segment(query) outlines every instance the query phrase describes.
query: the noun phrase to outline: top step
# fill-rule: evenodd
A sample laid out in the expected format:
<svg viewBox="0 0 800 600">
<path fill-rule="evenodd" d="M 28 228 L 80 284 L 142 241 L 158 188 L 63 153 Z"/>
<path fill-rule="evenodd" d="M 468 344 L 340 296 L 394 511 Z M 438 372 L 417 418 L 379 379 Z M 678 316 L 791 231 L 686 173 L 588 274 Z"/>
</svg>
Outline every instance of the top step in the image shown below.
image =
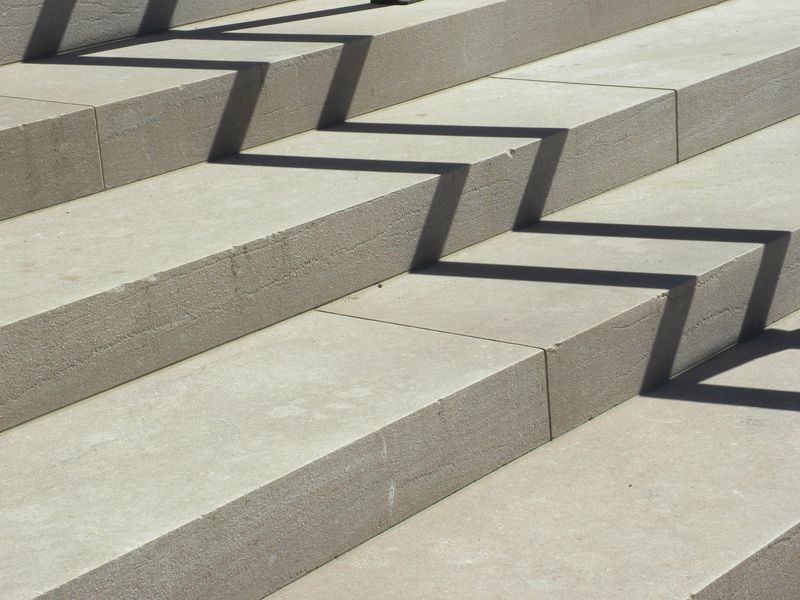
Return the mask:
<svg viewBox="0 0 800 600">
<path fill-rule="evenodd" d="M 290 0 L 227 0 L 223 2 L 212 0 L 107 0 L 100 2 L 93 0 L 0 0 L 0 65 L 55 53 L 129 38 L 149 32 L 288 2 Z M 637 26 L 636 20 L 648 15 L 651 22 L 715 3 L 720 0 L 626 0 L 622 2 L 598 2 L 597 14 L 606 16 L 593 20 L 581 19 L 583 24 L 592 23 L 600 29 L 614 26 L 620 19 L 616 16 L 617 12 Z M 566 14 L 574 14 L 583 3 L 578 0 L 559 2 L 559 9 Z M 438 4 L 453 4 L 447 0 L 430 0 Z M 522 0 L 523 4 L 540 4 L 529 0 Z M 604 10 L 606 4 L 619 6 Z M 326 2 L 333 7 L 336 2 Z M 359 3 L 369 5 L 367 0 Z"/>
<path fill-rule="evenodd" d="M 165 32 L 31 62 L 0 65 L 0 114 L 11 100 L 16 105 L 0 121 L 0 163 L 11 164 L 0 177 L 0 218 L 6 218 L 229 154 L 415 98 L 711 4 L 716 0 L 599 0 L 590 5 L 576 0 L 554 3 L 525 0 L 428 0 L 408 6 L 383 6 L 363 0 L 296 0 L 286 3 L 169 30 Z M 66 180 L 67 184 L 50 194 L 51 180 Z M 90 168 L 76 168 L 70 160 L 79 155 Z M 0 13 L 0 40 L 6 19 Z M 17 106 L 22 98 L 29 106 Z"/>
<path fill-rule="evenodd" d="M 107 0 L 101 3 L 94 0 L 0 0 L 0 65 L 96 44 L 124 39 L 152 31 L 278 4 L 289 0 L 228 0 L 221 2 L 214 0 Z"/>
</svg>

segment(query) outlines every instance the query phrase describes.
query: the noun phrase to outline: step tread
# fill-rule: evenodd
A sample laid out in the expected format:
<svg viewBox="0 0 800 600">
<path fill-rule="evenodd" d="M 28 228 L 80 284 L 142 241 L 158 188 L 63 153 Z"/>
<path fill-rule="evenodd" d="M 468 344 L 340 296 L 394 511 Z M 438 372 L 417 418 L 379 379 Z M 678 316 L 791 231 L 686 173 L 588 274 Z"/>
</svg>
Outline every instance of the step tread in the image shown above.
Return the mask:
<svg viewBox="0 0 800 600">
<path fill-rule="evenodd" d="M 270 600 L 305 598 L 436 598 L 539 597 L 589 600 L 615 598 L 670 600 L 755 597 L 787 600 L 796 596 L 799 583 L 796 565 L 800 511 L 800 472 L 796 467 L 800 458 L 800 377 L 797 371 L 800 312 L 775 324 L 765 334 L 723 354 L 651 394 L 637 397 L 494 473 L 270 596 Z M 783 547 L 783 562 L 748 560 L 770 544 Z M 731 573 L 739 582 L 719 595 Z"/>
<path fill-rule="evenodd" d="M 13 284 L 0 288 L 0 323 L 11 323 L 113 288 L 263 239 L 412 186 L 536 141 L 552 130 L 569 129 L 665 96 L 662 92 L 605 89 L 486 79 L 351 120 L 351 125 L 303 134 L 258 147 L 228 161 L 198 165 L 0 223 L 0 267 Z M 279 166 L 282 158 L 296 157 L 295 166 Z M 445 130 L 438 136 L 435 126 L 452 126 L 454 135 Z M 401 133 L 381 133 L 382 125 L 390 131 L 393 124 L 399 127 Z M 402 134 L 402 125 L 421 127 Z M 491 114 L 484 111 L 487 103 L 495 107 Z M 358 124 L 368 131 L 358 132 Z"/>
<path fill-rule="evenodd" d="M 797 33 L 800 28 L 800 7 L 792 0 L 729 0 L 720 4 L 623 34 L 501 73 L 497 76 L 533 78 L 542 80 L 569 81 L 598 84 L 675 89 L 684 88 L 798 48 L 800 44 Z"/>
<path fill-rule="evenodd" d="M 377 5 L 349 0 L 297 0 L 114 44 L 29 62 L 0 66 L 0 90 L 5 95 L 94 106 L 97 117 L 97 135 L 103 159 L 105 187 L 111 188 L 232 153 L 424 95 L 716 2 L 714 0 L 607 0 L 590 5 L 578 0 L 558 4 L 512 0 L 439 0 L 403 6 Z M 27 211 L 49 205 L 39 199 Z"/>
<path fill-rule="evenodd" d="M 513 375 L 528 385 L 519 417 L 532 417 L 522 426 L 540 445 L 548 436 L 542 355 L 538 350 L 312 312 L 259 332 L 0 434 L 0 455 L 5 491 L 0 497 L 0 529 L 5 531 L 0 549 L 0 585 L 7 600 L 29 598 L 66 583 L 185 525 L 203 530 L 197 519 L 215 519 L 215 510 L 294 473 L 302 478 L 293 493 L 314 504 L 314 475 L 301 476 L 314 461 L 329 460 L 355 442 L 436 405 L 416 443 L 422 448 L 432 441 L 424 437 L 437 431 L 437 419 L 454 428 L 455 415 L 447 415 L 449 398 L 504 371 L 522 367 L 524 374 Z M 328 469 L 374 470 L 384 489 L 395 476 L 397 506 L 384 506 L 381 511 L 405 510 L 404 472 L 393 474 L 391 464 L 376 468 L 372 447 L 342 454 Z M 477 401 L 487 406 L 484 438 L 488 440 L 500 422 L 511 429 L 498 397 L 487 404 L 482 396 Z M 514 434 L 506 430 L 501 437 L 478 451 L 487 452 L 513 444 Z M 387 429 L 383 450 L 397 463 L 391 429 Z M 431 459 L 424 466 L 446 481 L 449 471 Z M 338 492 L 358 505 L 367 488 Z M 279 498 L 262 510 L 276 510 L 283 500 Z M 206 549 L 208 561 L 218 552 Z"/>
<path fill-rule="evenodd" d="M 100 106 L 232 74 L 248 66 L 256 67 L 315 53 L 328 48 L 339 46 L 357 36 L 376 35 L 470 10 L 475 7 L 497 4 L 498 0 L 473 0 L 437 2 L 413 12 L 375 7 L 369 11 L 349 0 L 295 0 L 291 2 L 190 25 L 116 44 L 24 63 L 18 63 L 0 67 L 0 88 L 9 95 Z M 326 15 L 327 10 L 352 8 L 354 12 Z M 214 31 L 218 28 L 231 26 L 232 30 Z M 313 18 L 301 19 L 303 14 L 310 14 Z M 287 16 L 297 19 L 282 22 Z"/>
<path fill-rule="evenodd" d="M 599 85 L 619 85 L 677 90 L 679 142 L 679 157 L 683 160 L 759 129 L 800 113 L 800 42 L 796 33 L 800 28 L 800 6 L 792 0 L 730 0 L 721 4 L 672 19 L 511 70 L 498 75 L 504 77 L 575 82 Z"/>
<path fill-rule="evenodd" d="M 768 316 L 781 317 L 796 309 L 800 256 L 795 239 L 790 245 L 789 236 L 800 230 L 800 205 L 796 202 L 800 160 L 800 117 L 787 121 L 544 218 L 526 230 L 506 233 L 451 255 L 432 267 L 396 277 L 378 288 L 365 289 L 323 308 L 331 312 L 550 349 L 552 370 L 563 355 L 563 371 L 558 378 L 551 374 L 554 432 L 562 432 L 614 403 L 628 398 L 656 366 L 645 363 L 654 343 L 673 345 L 673 355 L 662 358 L 673 363 L 660 366 L 676 372 L 736 341 L 740 331 L 756 330 Z M 658 330 L 661 313 L 668 310 L 679 332 Z M 681 293 L 688 285 L 696 289 L 689 305 Z M 775 244 L 763 258 L 761 248 L 764 243 L 786 244 L 785 249 Z M 780 272 L 785 278 L 779 287 L 776 282 Z"/>
<path fill-rule="evenodd" d="M 675 162 L 674 102 L 669 92 L 504 80 L 487 78 L 358 118 L 337 127 L 282 140 L 223 161 L 204 164 L 5 221 L 0 224 L 0 259 L 10 284 L 0 288 L 0 350 L 10 357 L 2 365 L 7 384 L 0 388 L 0 428 L 6 428 L 295 315 L 402 272 L 421 263 L 510 229 L 520 213 L 528 219 L 527 210 L 553 211 L 666 166 Z"/>
<path fill-rule="evenodd" d="M 68 3 L 51 3 L 44 0 L 35 0 L 27 3 L 5 2 L 3 8 L 3 19 L 0 23 L 0 63 L 8 63 L 45 54 L 121 39 L 179 23 L 187 23 L 227 13 L 246 10 L 290 0 L 229 0 L 222 4 L 208 0 L 183 1 L 179 0 L 154 0 L 144 2 L 140 0 L 112 0 L 100 4 L 92 0 L 79 0 Z"/>
</svg>

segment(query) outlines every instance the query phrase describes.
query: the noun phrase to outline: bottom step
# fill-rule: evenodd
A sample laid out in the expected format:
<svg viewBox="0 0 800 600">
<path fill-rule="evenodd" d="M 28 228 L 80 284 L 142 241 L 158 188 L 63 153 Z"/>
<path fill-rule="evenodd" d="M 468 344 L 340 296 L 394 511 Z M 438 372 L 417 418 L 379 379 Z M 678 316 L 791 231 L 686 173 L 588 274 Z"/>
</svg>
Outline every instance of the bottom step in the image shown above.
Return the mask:
<svg viewBox="0 0 800 600">
<path fill-rule="evenodd" d="M 392 598 L 414 599 L 661 600 L 798 600 L 800 594 L 800 317 L 795 312 L 753 340 L 725 352 L 646 396 L 639 396 L 494 473 L 276 593 L 269 600 Z"/>
<path fill-rule="evenodd" d="M 320 313 L 309 313 L 246 337 L 0 434 L 0 596 L 4 600 L 56 599 L 83 600 L 246 599 L 259 598 L 549 440 L 543 352 L 534 349 Z"/>
</svg>

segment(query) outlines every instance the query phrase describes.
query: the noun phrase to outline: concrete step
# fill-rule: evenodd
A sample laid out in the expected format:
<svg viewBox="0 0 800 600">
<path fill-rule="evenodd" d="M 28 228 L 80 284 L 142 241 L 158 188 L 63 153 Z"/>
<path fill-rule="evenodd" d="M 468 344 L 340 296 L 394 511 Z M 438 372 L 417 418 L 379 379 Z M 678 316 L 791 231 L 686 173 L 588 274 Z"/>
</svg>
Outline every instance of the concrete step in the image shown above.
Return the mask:
<svg viewBox="0 0 800 600">
<path fill-rule="evenodd" d="M 797 201 L 800 169 L 800 117 L 796 117 L 555 214 L 524 230 L 506 233 L 452 255 L 434 266 L 398 277 L 322 308 L 330 312 L 541 348 L 547 352 L 552 431 L 557 436 L 763 328 L 767 324 L 800 308 L 800 205 Z"/>
<path fill-rule="evenodd" d="M 507 230 L 542 214 L 576 202 L 675 163 L 674 99 L 669 92 L 488 78 L 359 118 L 335 128 L 303 134 L 254 149 L 226 161 L 204 164 L 0 222 L 0 269 L 5 276 L 0 295 L 0 429 L 4 429 L 297 314 Z"/>
<path fill-rule="evenodd" d="M 526 348 L 312 312 L 0 434 L 0 586 L 4 600 L 65 599 L 97 600 L 257 599 L 549 439 L 543 353 Z"/>
<path fill-rule="evenodd" d="M 800 6 L 796 0 L 732 0 L 713 7 L 622 35 L 507 72 L 503 76 L 531 79 L 669 89 L 677 91 L 680 160 L 684 159 L 800 113 Z"/>
<path fill-rule="evenodd" d="M 105 186 L 111 188 L 329 124 L 465 82 L 713 3 L 716 0 L 604 0 L 588 4 L 580 0 L 557 3 L 523 0 L 433 0 L 406 6 L 385 6 L 347 0 L 297 0 L 279 5 L 183 27 L 107 47 L 96 48 L 43 60 L 0 67 L 1 95 L 94 108 Z M 12 203 L 0 187 L 0 218 L 60 202 L 63 197 L 38 198 Z M 62 171 L 41 170 L 35 162 L 14 178 L 46 181 L 62 177 Z M 0 149 L 0 161 L 21 151 L 13 146 Z M 32 151 L 51 154 L 52 146 L 41 144 Z M 14 125 L 24 128 L 28 122 L 23 116 Z M 87 172 L 84 186 L 96 184 Z M 88 126 L 79 135 L 90 135 Z"/>
<path fill-rule="evenodd" d="M 221 3 L 210 0 L 106 0 L 101 3 L 91 0 L 0 0 L 0 65 L 63 51 L 118 40 L 156 30 L 277 4 L 288 0 L 227 0 Z"/>
<path fill-rule="evenodd" d="M 800 314 L 795 313 L 754 340 L 730 350 L 650 394 L 633 399 L 452 496 L 271 596 L 269 600 L 346 599 L 512 598 L 560 600 L 686 600 L 794 600 L 800 592 L 800 409 Z"/>
<path fill-rule="evenodd" d="M 36 208 L 53 205 L 104 190 L 100 157 L 97 139 L 94 112 L 92 108 L 75 105 L 0 97 L 0 200 L 0 219 L 22 214 Z"/>
</svg>

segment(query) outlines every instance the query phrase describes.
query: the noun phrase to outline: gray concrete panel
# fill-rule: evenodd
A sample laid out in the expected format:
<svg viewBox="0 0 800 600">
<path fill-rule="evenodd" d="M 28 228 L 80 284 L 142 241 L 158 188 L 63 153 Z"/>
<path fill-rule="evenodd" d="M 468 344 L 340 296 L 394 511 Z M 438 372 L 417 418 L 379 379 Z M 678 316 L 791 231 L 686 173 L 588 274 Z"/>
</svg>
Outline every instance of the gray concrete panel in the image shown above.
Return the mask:
<svg viewBox="0 0 800 600">
<path fill-rule="evenodd" d="M 721 350 L 800 307 L 798 230 L 800 225 L 796 178 L 800 143 L 800 118 L 795 118 L 560 212 L 526 230 L 507 233 L 447 257 L 439 264 L 361 291 L 323 309 L 332 312 L 538 347 L 548 350 L 552 429 L 556 436 Z"/>
<path fill-rule="evenodd" d="M 133 600 L 258 598 L 549 440 L 543 353 L 525 348 L 311 312 L 0 434 L 1 487 L 0 502 L 0 585 L 4 600 L 71 598 Z"/>
<path fill-rule="evenodd" d="M 551 600 L 605 600 L 620 598 L 643 600 L 789 600 L 798 597 L 797 529 L 800 522 L 800 410 L 800 377 L 798 373 L 800 314 L 794 314 L 760 337 L 723 354 L 651 394 L 635 398 L 459 492 L 276 593 L 269 600 L 324 598 L 332 600 L 457 598 L 465 600 L 493 598 L 547 598 Z"/>
<path fill-rule="evenodd" d="M 92 0 L 0 0 L 0 65 L 43 55 L 127 38 L 151 31 L 280 3 L 287 0 L 227 0 L 220 2 L 209 0 L 110 0 L 99 2 Z"/>
<path fill-rule="evenodd" d="M 0 97 L 0 200 L 0 220 L 103 190 L 103 184 L 94 113 L 93 108 L 12 98 Z"/>
<path fill-rule="evenodd" d="M 50 101 L 77 103 L 95 107 L 107 187 L 113 187 L 227 154 L 404 101 L 597 40 L 707 4 L 707 0 L 652 2 L 608 0 L 590 7 L 576 0 L 557 4 L 515 0 L 440 0 L 405 6 L 354 5 L 351 0 L 298 0 L 285 4 L 213 20 L 105 48 L 0 68 L 0 87 L 6 95 Z"/>
<path fill-rule="evenodd" d="M 675 161 L 674 103 L 669 93 L 488 79 L 359 118 L 338 128 L 305 134 L 250 151 L 231 161 L 201 165 L 100 194 L 0 224 L 0 255 L 9 285 L 0 287 L 2 375 L 6 384 L 0 388 L 0 424 L 8 427 L 340 297 L 442 255 L 508 230 L 522 213 L 563 206 L 667 166 Z"/>
<path fill-rule="evenodd" d="M 678 90 L 678 105 L 680 158 L 684 159 L 800 113 L 800 42 L 796 33 L 800 28 L 800 9 L 794 0 L 732 0 L 722 4 L 653 25 L 503 73 L 497 76 L 541 80 L 630 86 Z"/>
</svg>

